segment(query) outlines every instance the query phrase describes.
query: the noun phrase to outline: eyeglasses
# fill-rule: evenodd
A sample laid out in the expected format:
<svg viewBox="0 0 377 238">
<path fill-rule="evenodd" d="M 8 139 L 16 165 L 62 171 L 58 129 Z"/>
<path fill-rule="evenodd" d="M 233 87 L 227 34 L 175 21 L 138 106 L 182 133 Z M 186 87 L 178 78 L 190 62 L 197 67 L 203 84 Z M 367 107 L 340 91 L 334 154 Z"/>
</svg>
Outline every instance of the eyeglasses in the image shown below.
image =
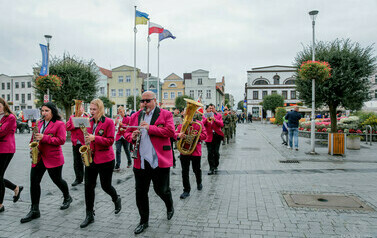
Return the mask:
<svg viewBox="0 0 377 238">
<path fill-rule="evenodd" d="M 141 99 L 140 102 L 143 103 L 145 102 L 148 103 L 152 100 L 155 100 L 153 99 Z"/>
</svg>

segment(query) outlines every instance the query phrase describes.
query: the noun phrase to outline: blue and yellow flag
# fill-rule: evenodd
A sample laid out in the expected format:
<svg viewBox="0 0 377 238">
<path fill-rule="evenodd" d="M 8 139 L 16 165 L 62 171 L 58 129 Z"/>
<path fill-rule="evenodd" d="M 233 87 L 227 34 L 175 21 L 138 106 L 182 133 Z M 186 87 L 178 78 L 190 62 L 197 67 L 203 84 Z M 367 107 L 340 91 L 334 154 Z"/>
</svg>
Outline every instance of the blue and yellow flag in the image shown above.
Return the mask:
<svg viewBox="0 0 377 238">
<path fill-rule="evenodd" d="M 135 23 L 136 25 L 141 24 L 145 24 L 143 25 L 147 24 L 147 23 L 149 19 L 149 15 L 146 13 L 139 11 L 136 10 L 136 14 Z"/>
</svg>

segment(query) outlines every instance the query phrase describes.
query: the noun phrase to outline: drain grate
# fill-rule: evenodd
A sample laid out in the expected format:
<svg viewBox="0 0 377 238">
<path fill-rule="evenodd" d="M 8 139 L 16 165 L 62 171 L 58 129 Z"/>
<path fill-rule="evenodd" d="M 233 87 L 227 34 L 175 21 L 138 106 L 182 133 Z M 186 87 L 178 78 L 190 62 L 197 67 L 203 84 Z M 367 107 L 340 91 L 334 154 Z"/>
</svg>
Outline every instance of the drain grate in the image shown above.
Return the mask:
<svg viewBox="0 0 377 238">
<path fill-rule="evenodd" d="M 301 163 L 297 160 L 281 160 L 283 161 L 278 161 L 281 163 Z"/>
<path fill-rule="evenodd" d="M 291 207 L 298 207 L 317 208 L 330 209 L 353 210 L 375 211 L 374 209 L 363 202 L 355 196 L 351 195 L 340 195 L 318 194 L 282 194 L 287 203 Z"/>
</svg>

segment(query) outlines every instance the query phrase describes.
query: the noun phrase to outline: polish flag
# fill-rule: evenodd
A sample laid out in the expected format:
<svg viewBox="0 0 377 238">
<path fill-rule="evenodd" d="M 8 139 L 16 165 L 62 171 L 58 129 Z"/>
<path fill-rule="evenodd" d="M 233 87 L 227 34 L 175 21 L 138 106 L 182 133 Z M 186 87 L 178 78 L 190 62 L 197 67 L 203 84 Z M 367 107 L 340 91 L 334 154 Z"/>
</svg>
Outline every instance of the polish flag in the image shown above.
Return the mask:
<svg viewBox="0 0 377 238">
<path fill-rule="evenodd" d="M 196 111 L 203 115 L 204 114 L 204 110 L 203 107 L 201 107 Z M 199 98 L 197 102 L 200 103 L 201 103 L 201 98 Z"/>
<path fill-rule="evenodd" d="M 149 25 L 149 35 L 153 33 L 162 33 L 164 29 L 163 27 L 157 24 L 150 22 Z"/>
</svg>

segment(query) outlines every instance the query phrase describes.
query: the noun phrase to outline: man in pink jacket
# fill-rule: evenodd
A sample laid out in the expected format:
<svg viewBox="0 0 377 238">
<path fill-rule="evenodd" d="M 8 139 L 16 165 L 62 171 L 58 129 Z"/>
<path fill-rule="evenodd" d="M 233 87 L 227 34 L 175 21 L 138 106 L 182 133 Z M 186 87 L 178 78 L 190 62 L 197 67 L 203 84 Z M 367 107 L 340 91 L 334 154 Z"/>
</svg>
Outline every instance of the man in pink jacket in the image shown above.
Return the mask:
<svg viewBox="0 0 377 238">
<path fill-rule="evenodd" d="M 156 106 L 156 96 L 152 91 L 147 91 L 142 94 L 142 98 L 140 102 L 144 105 L 144 110 L 140 110 L 132 115 L 130 119 L 130 126 L 136 126 L 140 125 L 143 129 L 127 128 L 125 135 L 127 140 L 131 143 L 135 144 L 139 136 L 139 147 L 136 146 L 137 154 L 134 160 L 134 168 L 136 195 L 136 202 L 139 212 L 141 218 L 139 224 L 134 231 L 135 235 L 141 233 L 148 227 L 149 213 L 149 209 L 148 192 L 151 180 L 153 183 L 153 187 L 156 193 L 165 203 L 167 210 L 167 219 L 170 220 L 173 216 L 174 212 L 172 196 L 170 186 L 170 168 L 173 164 L 173 158 L 171 148 L 170 137 L 174 137 L 175 133 L 174 128 L 174 123 L 172 115 L 169 111 L 160 108 Z"/>
</svg>

